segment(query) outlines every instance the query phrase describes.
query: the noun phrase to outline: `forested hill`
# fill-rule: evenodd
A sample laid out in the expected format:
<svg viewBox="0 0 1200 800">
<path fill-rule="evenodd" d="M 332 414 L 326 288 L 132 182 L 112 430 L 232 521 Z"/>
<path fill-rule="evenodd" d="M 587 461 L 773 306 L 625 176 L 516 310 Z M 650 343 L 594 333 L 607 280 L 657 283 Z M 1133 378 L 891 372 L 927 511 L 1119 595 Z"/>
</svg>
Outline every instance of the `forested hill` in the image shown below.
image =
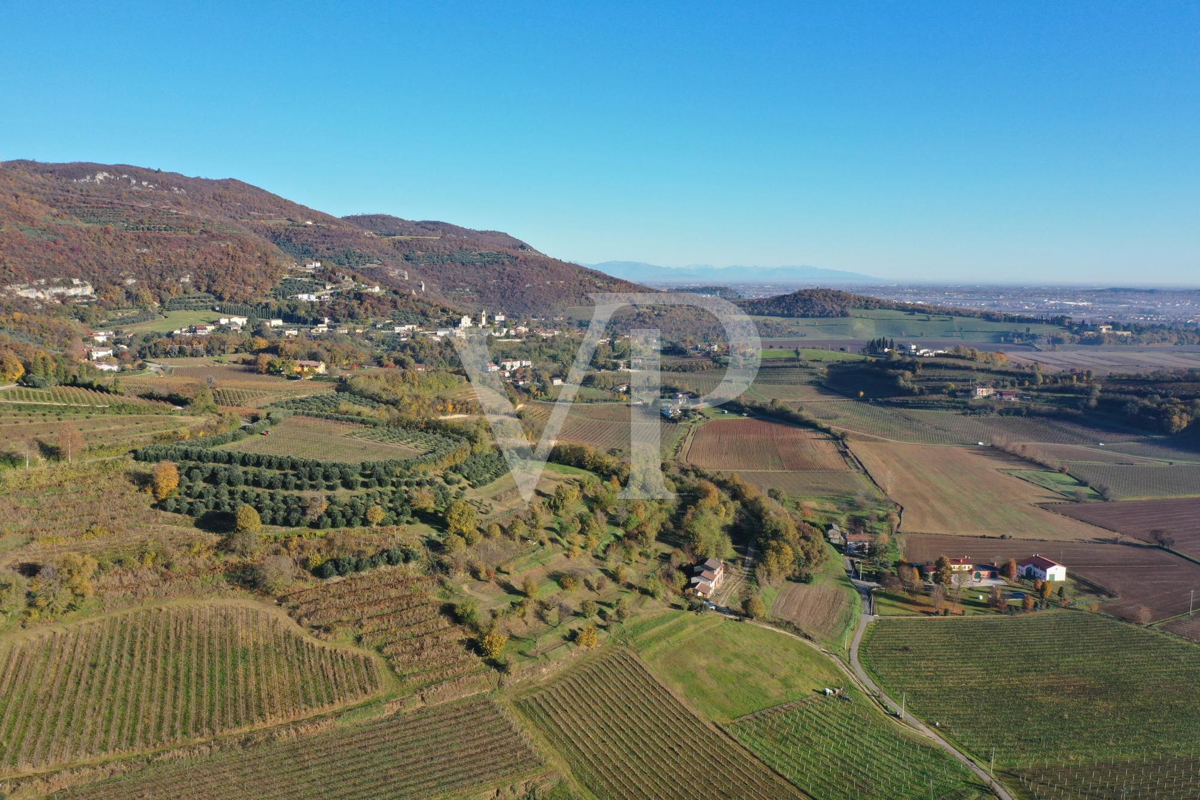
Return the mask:
<svg viewBox="0 0 1200 800">
<path fill-rule="evenodd" d="M 142 290 L 146 300 L 204 291 L 223 299 L 242 301 L 260 297 L 275 285 L 290 264 L 311 259 L 351 268 L 372 280 L 468 310 L 487 309 L 518 313 L 539 312 L 586 303 L 588 292 L 629 290 L 634 285 L 545 255 L 507 234 L 472 230 L 438 222 L 413 222 L 381 215 L 340 218 L 306 207 L 236 179 L 210 180 L 133 166 L 86 163 L 51 164 L 27 161 L 0 162 L 0 287 L 46 280 L 48 286 L 78 280 L 91 284 L 96 292 Z"/>
<path fill-rule="evenodd" d="M 1007 315 L 1002 313 L 900 302 L 861 295 L 838 290 L 817 288 L 801 290 L 787 294 L 759 299 L 742 301 L 738 303 L 747 313 L 756 316 L 795 317 L 845 317 L 857 310 L 895 310 L 918 313 L 953 315 L 1019 323 L 1035 323 L 1053 321 L 1042 317 L 1026 317 Z"/>
</svg>

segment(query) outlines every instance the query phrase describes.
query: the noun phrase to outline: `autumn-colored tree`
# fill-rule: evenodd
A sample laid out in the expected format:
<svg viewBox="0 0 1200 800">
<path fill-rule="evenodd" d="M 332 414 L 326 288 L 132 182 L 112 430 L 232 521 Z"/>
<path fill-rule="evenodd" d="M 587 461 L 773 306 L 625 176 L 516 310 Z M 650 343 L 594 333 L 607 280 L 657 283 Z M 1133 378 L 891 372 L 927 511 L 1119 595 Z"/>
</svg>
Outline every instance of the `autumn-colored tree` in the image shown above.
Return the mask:
<svg viewBox="0 0 1200 800">
<path fill-rule="evenodd" d="M 4 352 L 0 357 L 0 383 L 13 383 L 17 381 L 25 374 L 25 369 L 21 361 L 12 352 Z"/>
<path fill-rule="evenodd" d="M 578 631 L 576 635 L 576 641 L 581 647 L 588 648 L 594 648 L 598 643 L 598 629 L 594 626 L 588 625 Z"/>
<path fill-rule="evenodd" d="M 578 487 L 574 482 L 569 482 L 558 485 L 550 501 L 551 508 L 558 513 L 562 513 L 580 501 L 580 492 Z"/>
<path fill-rule="evenodd" d="M 1024 612 L 1032 612 L 1036 606 L 1036 599 L 1030 594 L 1026 594 L 1022 602 L 1022 607 Z"/>
<path fill-rule="evenodd" d="M 328 507 L 328 503 L 325 497 L 318 495 L 306 497 L 302 502 L 302 508 L 305 520 L 311 522 L 317 520 L 324 514 Z"/>
<path fill-rule="evenodd" d="M 506 634 L 497 628 L 493 628 L 482 639 L 480 643 L 480 647 L 484 655 L 488 658 L 494 661 L 499 661 L 503 657 L 509 638 Z"/>
<path fill-rule="evenodd" d="M 524 539 L 528 532 L 528 527 L 524 520 L 519 518 L 514 520 L 509 525 L 507 529 L 507 534 L 509 538 L 516 540 Z"/>
<path fill-rule="evenodd" d="M 385 513 L 382 507 L 378 505 L 373 505 L 366 510 L 366 519 L 369 525 L 373 526 L 377 526 L 382 523 L 385 517 Z"/>
<path fill-rule="evenodd" d="M 445 550 L 448 554 L 455 555 L 463 553 L 467 547 L 467 540 L 462 536 L 457 534 L 447 535 L 444 545 Z"/>
<path fill-rule="evenodd" d="M 1015 559 L 1010 558 L 1004 565 L 1002 569 L 1002 576 L 1008 580 L 1013 581 L 1017 580 L 1017 563 Z"/>
<path fill-rule="evenodd" d="M 486 527 L 486 534 L 487 538 L 494 539 L 500 537 L 503 533 L 500 524 L 493 522 Z"/>
<path fill-rule="evenodd" d="M 422 486 L 416 489 L 412 494 L 409 499 L 410 506 L 416 511 L 426 513 L 433 511 L 436 506 L 436 496 L 431 488 Z"/>
<path fill-rule="evenodd" d="M 73 458 L 81 454 L 85 445 L 82 433 L 73 425 L 69 423 L 63 423 L 60 427 L 58 433 L 59 460 L 65 459 L 69 463 L 73 462 Z"/>
<path fill-rule="evenodd" d="M 1039 591 L 1041 599 L 1048 599 L 1052 596 L 1053 590 L 1053 583 L 1049 581 L 1045 581 L 1042 585 Z"/>
<path fill-rule="evenodd" d="M 251 534 L 257 533 L 261 530 L 262 524 L 260 515 L 254 507 L 247 504 L 242 504 L 236 509 L 235 516 L 235 529 L 237 533 L 242 534 L 250 533 Z"/>
<path fill-rule="evenodd" d="M 559 580 L 559 584 L 562 589 L 567 592 L 572 592 L 578 589 L 579 581 L 574 575 L 564 575 Z"/>
<path fill-rule="evenodd" d="M 174 462 L 164 460 L 159 462 L 154 466 L 152 474 L 152 488 L 154 496 L 160 502 L 166 499 L 178 488 L 180 481 L 180 476 L 178 468 Z"/>
<path fill-rule="evenodd" d="M 743 601 L 743 610 L 746 615 L 755 620 L 761 619 L 766 616 L 767 610 L 765 604 L 757 594 L 747 594 Z"/>
<path fill-rule="evenodd" d="M 285 555 L 271 555 L 266 557 L 256 571 L 256 581 L 259 588 L 271 594 L 277 594 L 283 591 L 293 582 L 295 574 L 295 564 L 291 558 Z"/>
<path fill-rule="evenodd" d="M 931 603 L 936 612 L 940 613 L 946 605 L 947 595 L 945 585 L 941 583 L 936 583 L 931 593 Z"/>
<path fill-rule="evenodd" d="M 525 579 L 522 585 L 522 590 L 526 597 L 531 598 L 536 598 L 540 590 L 540 586 L 537 580 L 531 576 Z"/>
<path fill-rule="evenodd" d="M 467 533 L 475 531 L 477 524 L 478 516 L 475 508 L 464 500 L 459 499 L 452 502 L 445 512 L 444 521 L 448 533 L 461 535 L 465 537 Z"/>
</svg>

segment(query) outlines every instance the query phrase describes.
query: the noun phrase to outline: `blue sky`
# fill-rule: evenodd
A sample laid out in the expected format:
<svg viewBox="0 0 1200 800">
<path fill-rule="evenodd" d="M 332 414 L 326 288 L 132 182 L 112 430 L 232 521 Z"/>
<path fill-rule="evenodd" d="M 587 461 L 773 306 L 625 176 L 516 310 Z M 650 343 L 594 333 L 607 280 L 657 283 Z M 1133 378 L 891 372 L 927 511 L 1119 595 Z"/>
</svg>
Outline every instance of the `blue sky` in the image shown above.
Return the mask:
<svg viewBox="0 0 1200 800">
<path fill-rule="evenodd" d="M 806 264 L 910 280 L 1200 283 L 1200 3 L 1110 2 L 633 3 L 325 3 L 98 3 L 7 0 L 0 7 L 0 158 L 130 163 L 208 177 L 236 177 L 330 213 L 380 212 L 509 231 L 552 255 L 589 262 L 624 258 L 664 264 Z"/>
</svg>

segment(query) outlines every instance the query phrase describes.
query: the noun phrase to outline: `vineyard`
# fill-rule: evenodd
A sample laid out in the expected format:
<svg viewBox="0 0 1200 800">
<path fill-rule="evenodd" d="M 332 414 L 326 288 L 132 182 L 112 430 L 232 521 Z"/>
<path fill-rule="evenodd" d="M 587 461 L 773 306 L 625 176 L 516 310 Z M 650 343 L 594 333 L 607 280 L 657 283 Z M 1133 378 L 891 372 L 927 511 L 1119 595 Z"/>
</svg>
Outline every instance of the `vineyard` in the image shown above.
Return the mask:
<svg viewBox="0 0 1200 800">
<path fill-rule="evenodd" d="M 997 770 L 1007 772 L 1039 797 L 1162 797 L 1140 778 L 1160 770 L 1173 796 L 1198 796 L 1200 786 L 1200 649 L 1187 642 L 1095 615 L 1061 612 L 1004 618 L 976 617 L 955 620 L 884 619 L 870 626 L 862 651 L 867 669 L 893 698 L 906 692 L 908 709 L 978 756 L 989 758 L 994 747 Z"/>
<path fill-rule="evenodd" d="M 905 558 L 915 562 L 933 561 L 940 555 L 986 558 L 1000 564 L 1009 558 L 1022 559 L 1037 552 L 1066 565 L 1069 576 L 1083 577 L 1120 598 L 1101 602 L 1101 610 L 1133 621 L 1145 613 L 1150 620 L 1159 620 L 1187 612 L 1189 604 L 1189 591 L 1193 588 L 1200 590 L 1200 565 L 1157 548 L 1134 543 L 1037 541 L 975 537 L 912 535 L 905 536 Z M 1074 506 L 1059 506 L 1068 510 Z"/>
<path fill-rule="evenodd" d="M 1073 464 L 1069 468 L 1073 475 L 1092 486 L 1107 486 L 1117 499 L 1132 499 L 1186 496 L 1200 496 L 1200 465 L 1144 466 Z"/>
<path fill-rule="evenodd" d="M 381 568 L 359 576 L 326 583 L 286 595 L 283 600 L 291 615 L 303 624 L 315 628 L 332 637 L 346 631 L 354 633 L 360 645 L 379 650 L 403 680 L 406 688 L 415 689 L 470 675 L 483 670 L 483 663 L 467 648 L 465 632 L 442 612 L 442 605 L 432 594 L 435 584 L 433 578 L 411 574 L 401 569 Z"/>
<path fill-rule="evenodd" d="M 154 748 L 213 736 L 248 726 L 291 719 L 369 696 L 381 686 L 377 669 L 369 657 L 313 643 L 272 613 L 251 607 L 228 605 L 199 605 L 138 611 L 0 643 L 0 769 L 13 772 L 73 762 L 110 754 Z"/>
<path fill-rule="evenodd" d="M 269 434 L 248 437 L 225 446 L 226 449 L 255 454 L 286 456 L 339 463 L 356 464 L 362 462 L 412 458 L 420 455 L 421 451 L 406 444 L 410 435 L 406 430 L 393 434 L 387 429 L 378 430 L 344 422 L 293 415 L 271 428 Z M 387 440 L 388 435 L 397 436 L 395 441 Z"/>
<path fill-rule="evenodd" d="M 614 649 L 593 657 L 517 703 L 519 708 L 558 750 L 581 783 L 598 796 L 629 798 L 671 798 L 686 793 L 684 786 L 713 797 L 776 798 L 800 796 L 788 783 L 693 714 L 656 680 L 636 657 L 626 651 Z"/>
<path fill-rule="evenodd" d="M 503 785 L 545 768 L 541 759 L 529 740 L 493 701 L 477 699 L 423 709 L 410 714 L 390 716 L 294 740 L 227 752 L 197 760 L 151 766 L 144 773 L 53 795 L 60 798 L 88 798 L 92 800 L 168 797 L 183 800 L 238 800 L 250 796 L 262 800 L 302 798 L 364 797 L 412 798 L 442 796 Z"/>
<path fill-rule="evenodd" d="M 170 407 L 162 403 L 133 398 L 82 387 L 70 386 L 57 386 L 45 388 L 30 388 L 17 386 L 0 390 L 0 403 L 28 406 L 62 406 L 101 409 L 122 408 L 147 413 L 158 411 L 169 411 Z"/>
<path fill-rule="evenodd" d="M 618 403 L 595 403 L 591 404 L 574 404 L 570 409 L 558 437 L 558 441 L 584 444 L 603 451 L 629 452 L 631 437 L 631 413 L 630 406 Z M 534 441 L 539 441 L 554 406 L 546 403 L 530 403 L 521 411 L 521 418 Z M 683 427 L 676 423 L 661 419 L 660 437 L 663 448 L 670 448 L 682 433 Z M 659 421 L 652 411 L 638 409 L 650 421 Z"/>
<path fill-rule="evenodd" d="M 906 532 L 939 533 L 960 533 L 1054 540 L 1088 540 L 1103 535 L 1103 531 L 1089 525 L 1062 517 L 1040 508 L 1035 504 L 1062 500 L 1061 495 L 1002 472 L 1006 469 L 1024 466 L 1023 462 L 991 448 L 936 447 L 870 442 L 854 442 L 851 449 L 859 456 L 877 484 L 903 507 L 902 530 Z"/>
<path fill-rule="evenodd" d="M 727 730 L 748 749 L 810 795 L 819 798 L 878 798 L 882 800 L 939 797 L 975 789 L 979 797 L 989 796 L 986 790 L 973 781 L 973 775 L 947 752 L 901 729 L 871 705 L 871 701 L 854 690 L 835 696 L 815 696 L 755 714 L 729 725 Z"/>
<path fill-rule="evenodd" d="M 713 420 L 697 429 L 683 455 L 684 462 L 707 469 L 739 470 L 743 469 L 795 471 L 848 471 L 849 466 L 832 441 L 824 435 L 810 430 L 767 420 L 734 418 Z"/>
<path fill-rule="evenodd" d="M 79 431 L 89 454 L 112 451 L 123 452 L 164 439 L 172 439 L 189 427 L 203 424 L 203 418 L 177 415 L 157 414 L 72 414 L 6 415 L 0 406 L 0 450 L 15 453 L 19 460 L 24 454 L 24 441 L 34 441 L 33 459 L 37 460 L 42 452 L 57 451 L 60 433 L 64 425 Z"/>
<path fill-rule="evenodd" d="M 9 470 L 0 472 L 0 495 L 6 498 L 5 510 L 0 516 L 0 539 L 6 546 L 0 562 L 22 557 L 45 557 L 61 550 L 92 553 L 121 551 L 135 548 L 152 538 L 198 541 L 209 537 L 190 526 L 179 526 L 177 518 L 153 510 L 150 506 L 151 498 L 138 490 L 129 480 L 127 463 L 113 460 L 78 464 L 58 464 L 30 470 Z"/>
</svg>

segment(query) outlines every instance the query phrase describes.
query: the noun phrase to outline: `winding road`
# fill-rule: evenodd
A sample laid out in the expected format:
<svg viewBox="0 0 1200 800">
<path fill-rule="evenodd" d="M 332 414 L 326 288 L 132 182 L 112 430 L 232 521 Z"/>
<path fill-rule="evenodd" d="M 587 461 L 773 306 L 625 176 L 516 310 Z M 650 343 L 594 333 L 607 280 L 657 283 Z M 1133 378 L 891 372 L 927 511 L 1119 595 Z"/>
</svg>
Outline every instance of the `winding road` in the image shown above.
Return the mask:
<svg viewBox="0 0 1200 800">
<path fill-rule="evenodd" d="M 852 582 L 858 589 L 863 602 L 863 611 L 850 648 L 851 666 L 859 683 L 887 707 L 898 709 L 903 707 L 889 696 L 872 680 L 863 667 L 859 658 L 860 645 L 867 628 L 875 620 L 873 591 L 878 585 L 851 578 Z M 936 743 L 944 750 L 962 763 L 982 780 L 1000 800 L 1014 800 L 1013 795 L 987 771 L 945 739 L 934 729 L 926 725 L 905 710 L 900 713 L 901 720 Z"/>
</svg>

